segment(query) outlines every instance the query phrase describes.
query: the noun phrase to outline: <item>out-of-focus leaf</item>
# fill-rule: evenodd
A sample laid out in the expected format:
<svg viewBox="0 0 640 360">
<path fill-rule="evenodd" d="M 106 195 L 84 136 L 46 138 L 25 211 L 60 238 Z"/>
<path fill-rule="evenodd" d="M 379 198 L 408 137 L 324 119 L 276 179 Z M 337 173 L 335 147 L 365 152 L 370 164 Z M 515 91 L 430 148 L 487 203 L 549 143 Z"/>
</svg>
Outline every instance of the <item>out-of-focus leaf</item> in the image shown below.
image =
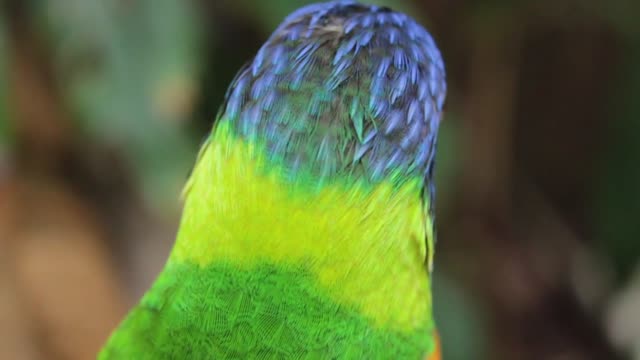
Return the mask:
<svg viewBox="0 0 640 360">
<path fill-rule="evenodd" d="M 640 2 L 633 0 L 622 0 L 611 2 L 593 1 L 584 1 L 579 3 L 580 5 L 585 7 L 589 13 L 603 20 L 614 27 L 619 33 L 627 36 L 636 37 L 640 36 L 640 29 L 637 24 L 637 15 L 640 11 Z"/>
<path fill-rule="evenodd" d="M 470 359 L 481 360 L 486 358 L 484 330 L 486 326 L 481 319 L 481 309 L 469 300 L 474 298 L 466 295 L 462 287 L 436 270 L 434 282 L 434 299 L 435 315 L 442 342 L 443 359 L 452 360 L 465 360 Z"/>
<path fill-rule="evenodd" d="M 459 136 L 455 114 L 447 114 L 444 121 L 441 122 L 438 138 L 438 147 L 436 157 L 435 177 L 437 193 L 436 201 L 438 208 L 437 214 L 447 213 L 446 206 L 453 204 L 454 180 L 457 176 L 460 161 L 458 151 L 461 145 L 457 143 Z"/>
<path fill-rule="evenodd" d="M 3 153 L 7 151 L 8 144 L 11 142 L 11 137 L 12 133 L 8 116 L 7 102 L 8 86 L 7 57 L 8 51 L 5 36 L 3 18 L 0 15 L 0 161 L 2 161 Z"/>
<path fill-rule="evenodd" d="M 191 3 L 178 0 L 140 0 L 128 1 L 106 0 L 52 0 L 32 3 L 40 18 L 36 23 L 42 25 L 50 43 L 58 78 L 66 98 L 88 136 L 124 148 L 134 167 L 139 170 L 146 194 L 155 200 L 175 199 L 193 161 L 195 146 L 187 135 L 184 124 L 189 119 L 196 91 L 198 71 L 198 41 L 195 11 Z"/>
<path fill-rule="evenodd" d="M 640 259 L 640 249 L 637 244 L 640 237 L 640 223 L 638 219 L 640 212 L 640 143 L 638 139 L 640 132 L 640 104 L 637 100 L 640 89 L 640 69 L 637 65 L 640 60 L 640 36 L 629 42 L 625 52 L 625 61 L 619 72 L 616 90 L 612 91 L 612 112 L 609 119 L 604 119 L 609 125 L 607 148 L 601 159 L 601 168 L 599 172 L 599 190 L 596 195 L 597 203 L 595 207 L 596 231 L 602 248 L 613 257 L 617 272 L 623 278 L 628 277 Z"/>
</svg>

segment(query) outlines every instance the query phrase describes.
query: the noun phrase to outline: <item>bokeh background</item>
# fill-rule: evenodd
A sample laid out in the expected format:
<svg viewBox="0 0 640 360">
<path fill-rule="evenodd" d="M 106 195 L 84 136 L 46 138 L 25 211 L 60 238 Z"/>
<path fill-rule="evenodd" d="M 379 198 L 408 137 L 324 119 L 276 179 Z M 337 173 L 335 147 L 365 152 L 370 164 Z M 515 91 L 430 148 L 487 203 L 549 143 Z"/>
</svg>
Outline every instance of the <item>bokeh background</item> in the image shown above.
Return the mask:
<svg viewBox="0 0 640 360">
<path fill-rule="evenodd" d="M 435 305 L 444 345 L 444 359 L 640 359 L 640 21 L 640 2 L 587 0 L 389 0 L 371 1 L 405 11 L 429 28 L 442 50 L 448 72 L 449 94 L 440 136 L 438 160 L 438 249 L 436 262 Z M 161 268 L 172 243 L 180 216 L 180 191 L 234 73 L 250 58 L 284 16 L 308 0 L 0 0 L 0 359 L 90 359 L 127 309 L 135 303 Z"/>
</svg>

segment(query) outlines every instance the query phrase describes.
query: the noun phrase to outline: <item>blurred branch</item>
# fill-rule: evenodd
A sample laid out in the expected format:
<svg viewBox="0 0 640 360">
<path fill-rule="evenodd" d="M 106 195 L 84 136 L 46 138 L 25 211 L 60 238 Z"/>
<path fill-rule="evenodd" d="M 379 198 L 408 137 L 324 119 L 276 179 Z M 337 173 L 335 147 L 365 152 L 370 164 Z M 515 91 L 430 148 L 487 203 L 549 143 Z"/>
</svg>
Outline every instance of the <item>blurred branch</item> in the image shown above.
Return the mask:
<svg viewBox="0 0 640 360">
<path fill-rule="evenodd" d="M 9 57 L 11 93 L 9 98 L 12 103 L 12 125 L 15 129 L 21 160 L 29 162 L 37 162 L 43 165 L 54 162 L 69 145 L 71 124 L 69 119 L 60 105 L 60 101 L 50 66 L 45 60 L 49 58 L 41 45 L 31 27 L 31 22 L 24 2 L 15 1 L 10 3 L 6 18 L 8 33 L 8 50 Z"/>
<path fill-rule="evenodd" d="M 35 331 L 31 333 L 32 343 L 40 345 L 47 358 L 75 359 L 80 360 L 93 358 L 108 335 L 125 313 L 125 306 L 122 289 L 118 282 L 101 232 L 90 210 L 80 203 L 62 187 L 57 187 L 50 182 L 46 184 L 29 183 L 17 185 L 14 191 L 16 195 L 10 205 L 16 216 L 17 225 L 9 235 L 14 243 L 12 255 L 13 274 L 23 306 L 27 310 Z"/>
<path fill-rule="evenodd" d="M 26 308 L 22 297 L 18 289 L 19 285 L 14 274 L 15 259 L 13 257 L 16 244 L 10 240 L 16 221 L 16 214 L 13 207 L 15 203 L 15 187 L 5 179 L 0 179 L 0 250 L 0 297 L 0 318 L 2 322 L 0 326 L 0 359 L 31 360 L 44 359 L 42 352 L 34 344 L 33 334 L 35 330 L 33 320 Z"/>
<path fill-rule="evenodd" d="M 498 208 L 504 211 L 508 206 L 510 196 L 512 123 L 516 98 L 516 85 L 518 81 L 518 67 L 522 29 L 510 25 L 517 24 L 515 19 L 507 25 L 496 21 L 482 22 L 489 25 L 472 29 L 471 47 L 470 84 L 465 101 L 463 117 L 465 121 L 462 144 L 465 149 L 465 160 L 462 166 L 463 172 L 461 178 L 464 182 L 462 186 L 467 203 L 476 204 L 477 208 L 485 210 Z M 502 30 L 508 26 L 512 31 L 506 32 Z"/>
<path fill-rule="evenodd" d="M 539 186 L 536 180 L 545 174 L 557 179 L 553 191 L 575 194 L 577 189 L 564 187 L 559 180 L 571 178 L 571 164 L 555 160 L 567 160 L 582 164 L 591 154 L 582 142 L 570 142 L 559 129 L 572 129 L 571 135 L 577 133 L 573 118 L 561 120 L 563 105 L 576 98 L 596 95 L 598 88 L 580 87 L 581 82 L 573 80 L 573 75 L 593 73 L 602 59 L 579 62 L 583 67 L 574 70 L 575 62 L 592 58 L 592 53 L 600 48 L 573 38 L 584 34 L 568 32 L 566 37 L 546 37 L 533 55 L 527 47 L 529 38 L 541 30 L 530 23 L 535 18 L 515 7 L 492 7 L 482 5 L 483 10 L 471 11 L 457 39 L 468 45 L 469 58 L 452 60 L 467 66 L 457 74 L 465 73 L 467 82 L 457 89 L 458 107 L 462 108 L 463 121 L 460 145 L 463 149 L 456 217 L 457 221 L 445 225 L 452 234 L 441 242 L 440 260 L 459 265 L 449 270 L 467 283 L 486 307 L 491 330 L 490 359 L 615 359 L 614 354 L 595 315 L 584 309 L 576 296 L 569 276 L 576 253 L 582 249 L 579 236 L 566 219 L 576 217 L 557 204 L 566 199 L 550 197 L 546 186 Z M 560 74 L 550 77 L 555 69 L 549 59 L 557 58 L 557 48 L 564 48 L 570 56 Z M 548 151 L 550 155 L 541 165 L 557 164 L 568 171 L 552 173 L 549 166 L 542 166 L 521 154 L 533 154 Z M 582 140 L 589 139 L 591 129 L 585 119 L 578 117 Z M 560 154 L 561 146 L 545 147 L 552 138 L 569 149 L 586 151 Z M 539 133 L 530 131 L 520 139 L 521 129 L 547 130 Z M 575 92 L 542 91 L 547 86 Z M 534 80 L 523 75 L 538 74 Z M 522 92 L 523 88 L 532 89 L 534 93 Z"/>
<path fill-rule="evenodd" d="M 20 324 L 4 322 L 0 325 L 2 333 L 16 329 L 16 344 L 29 344 L 30 353 L 15 354 L 25 359 L 42 357 L 47 358 L 85 359 L 93 357 L 105 338 L 124 312 L 124 303 L 121 289 L 115 278 L 114 268 L 105 246 L 103 231 L 97 224 L 91 207 L 83 204 L 83 198 L 78 196 L 63 175 L 66 167 L 74 163 L 71 155 L 78 151 L 73 125 L 61 99 L 45 46 L 34 32 L 30 17 L 24 2 L 10 2 L 6 18 L 8 33 L 11 115 L 10 120 L 15 128 L 16 158 L 21 161 L 15 172 L 0 182 L 2 203 L 10 211 L 0 215 L 2 222 L 0 247 L 2 274 L 11 274 L 0 283 L 0 293 L 12 293 L 13 297 L 6 298 L 9 307 L 18 304 L 15 321 Z"/>
</svg>

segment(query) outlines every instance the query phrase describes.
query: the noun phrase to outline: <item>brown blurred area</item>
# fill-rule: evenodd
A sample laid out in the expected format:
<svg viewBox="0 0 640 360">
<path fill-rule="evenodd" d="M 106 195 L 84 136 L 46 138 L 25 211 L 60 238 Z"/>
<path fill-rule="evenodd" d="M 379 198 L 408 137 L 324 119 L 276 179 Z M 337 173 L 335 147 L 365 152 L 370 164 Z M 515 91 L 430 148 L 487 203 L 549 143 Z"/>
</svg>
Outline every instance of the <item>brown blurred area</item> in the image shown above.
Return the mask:
<svg viewBox="0 0 640 360">
<path fill-rule="evenodd" d="M 15 150 L 15 166 L 3 172 L 0 185 L 0 317 L 0 359 L 91 359 L 111 329 L 115 326 L 126 310 L 124 296 L 105 242 L 106 236 L 102 230 L 95 213 L 95 206 L 74 191 L 73 184 L 65 177 L 63 168 L 69 165 L 70 157 L 75 152 L 69 116 L 55 90 L 49 65 L 41 43 L 25 18 L 24 7 L 16 3 L 6 8 L 12 16 L 7 17 L 7 57 L 9 93 L 7 98 L 11 105 L 17 143 Z"/>
<path fill-rule="evenodd" d="M 444 359 L 640 359 L 640 141 L 640 66 L 640 6 L 632 0 L 607 3 L 587 0 L 500 1 L 391 0 L 375 2 L 403 10 L 428 27 L 442 51 L 448 72 L 449 94 L 438 147 L 438 251 L 436 257 L 435 306 L 443 343 Z M 309 1 L 83 0 L 29 1 L 2 0 L 0 10 L 0 359 L 92 359 L 107 335 L 155 278 L 170 249 L 180 216 L 179 195 L 200 142 L 208 131 L 233 74 L 255 51 L 286 14 Z"/>
</svg>

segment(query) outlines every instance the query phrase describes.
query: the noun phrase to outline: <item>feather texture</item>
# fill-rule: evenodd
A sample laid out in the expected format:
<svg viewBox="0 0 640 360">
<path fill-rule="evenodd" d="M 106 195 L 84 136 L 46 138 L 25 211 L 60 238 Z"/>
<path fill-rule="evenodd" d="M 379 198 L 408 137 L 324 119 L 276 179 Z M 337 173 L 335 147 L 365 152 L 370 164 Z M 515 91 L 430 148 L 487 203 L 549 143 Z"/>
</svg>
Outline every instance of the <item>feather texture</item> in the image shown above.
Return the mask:
<svg viewBox="0 0 640 360">
<path fill-rule="evenodd" d="M 296 170 L 310 173 L 315 181 L 324 181 L 326 177 L 349 177 L 376 183 L 396 172 L 399 181 L 418 175 L 430 181 L 428 169 L 435 152 L 436 137 L 446 90 L 443 61 L 431 36 L 410 18 L 387 8 L 363 5 L 350 1 L 342 1 L 311 5 L 294 12 L 276 30 L 262 47 L 251 64 L 239 73 L 228 94 L 224 118 L 231 123 L 237 134 L 250 140 L 258 139 L 264 142 L 271 158 L 288 166 L 295 166 Z M 363 152 L 363 147 L 376 151 Z"/>
<path fill-rule="evenodd" d="M 430 34 L 406 15 L 382 7 L 363 5 L 349 0 L 309 5 L 290 14 L 231 83 L 211 136 L 202 148 L 193 173 L 185 189 L 185 206 L 178 236 L 167 265 L 139 305 L 129 314 L 101 352 L 100 359 L 227 359 L 438 359 L 437 336 L 431 311 L 430 268 L 433 256 L 433 162 L 438 128 L 446 91 L 444 66 L 439 52 Z"/>
</svg>

